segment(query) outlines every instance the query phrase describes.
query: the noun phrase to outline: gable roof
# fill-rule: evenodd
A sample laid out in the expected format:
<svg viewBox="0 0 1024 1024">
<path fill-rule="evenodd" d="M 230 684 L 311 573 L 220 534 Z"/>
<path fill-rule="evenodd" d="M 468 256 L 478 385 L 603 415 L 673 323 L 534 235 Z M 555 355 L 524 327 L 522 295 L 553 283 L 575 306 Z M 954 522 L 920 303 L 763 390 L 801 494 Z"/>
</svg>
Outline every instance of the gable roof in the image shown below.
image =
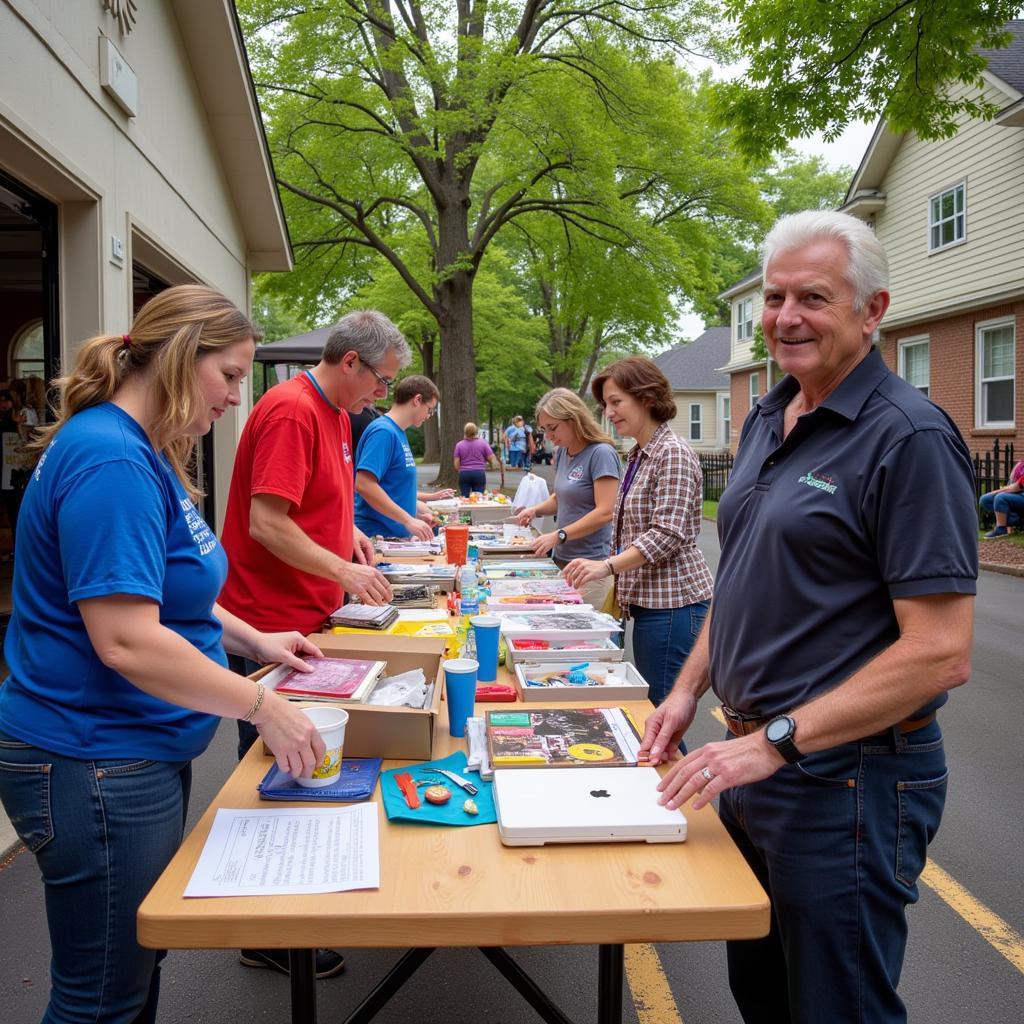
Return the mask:
<svg viewBox="0 0 1024 1024">
<path fill-rule="evenodd" d="M 885 195 L 878 190 L 906 132 L 891 132 L 886 118 L 882 117 L 878 122 L 871 140 L 851 181 L 841 211 L 853 213 L 862 212 L 854 208 L 859 205 L 865 213 L 884 205 Z M 1024 20 L 1012 20 L 1004 26 L 1013 39 L 1008 47 L 999 49 L 979 49 L 978 53 L 986 58 L 988 66 L 982 77 L 1016 96 L 1024 93 Z M 1015 100 L 996 119 L 995 123 L 1010 126 L 1019 126 L 1021 101 Z"/>
<path fill-rule="evenodd" d="M 997 49 L 987 49 L 979 48 L 977 52 L 986 58 L 989 72 L 995 75 L 1018 92 L 1024 93 L 1024 20 L 1015 20 L 1007 23 L 1004 27 L 1012 35 L 1012 41 L 1008 47 Z"/>
<path fill-rule="evenodd" d="M 728 390 L 730 386 L 730 376 L 719 371 L 729 360 L 731 327 L 710 327 L 694 341 L 674 347 L 656 357 L 653 361 L 667 377 L 674 391 L 713 391 Z"/>
</svg>

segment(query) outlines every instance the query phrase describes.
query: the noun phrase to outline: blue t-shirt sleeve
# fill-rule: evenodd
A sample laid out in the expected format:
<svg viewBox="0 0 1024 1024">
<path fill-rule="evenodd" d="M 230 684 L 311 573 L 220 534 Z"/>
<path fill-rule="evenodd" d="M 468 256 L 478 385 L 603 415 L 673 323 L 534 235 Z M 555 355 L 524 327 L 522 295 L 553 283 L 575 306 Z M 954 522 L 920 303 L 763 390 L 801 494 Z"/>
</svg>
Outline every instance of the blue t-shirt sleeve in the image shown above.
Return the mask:
<svg viewBox="0 0 1024 1024">
<path fill-rule="evenodd" d="M 612 447 L 606 444 L 601 444 L 595 451 L 591 466 L 591 477 L 595 480 L 605 477 L 614 477 L 620 480 L 622 472 L 622 465 L 618 455 Z"/>
<path fill-rule="evenodd" d="M 388 429 L 374 429 L 372 424 L 363 434 L 357 451 L 356 470 L 370 472 L 379 482 L 383 477 L 393 458 L 395 438 L 393 432 Z"/>
<path fill-rule="evenodd" d="M 134 594 L 161 601 L 166 567 L 167 512 L 161 482 L 143 467 L 128 461 L 117 461 L 104 464 L 74 476 L 59 501 L 57 520 L 63 573 L 70 602 L 115 594 Z"/>
<path fill-rule="evenodd" d="M 875 542 L 881 575 L 893 599 L 941 593 L 975 594 L 978 569 L 977 519 L 972 466 L 964 447 L 942 429 L 919 430 L 894 444 L 880 461 L 867 488 L 862 509 L 863 519 Z"/>
</svg>

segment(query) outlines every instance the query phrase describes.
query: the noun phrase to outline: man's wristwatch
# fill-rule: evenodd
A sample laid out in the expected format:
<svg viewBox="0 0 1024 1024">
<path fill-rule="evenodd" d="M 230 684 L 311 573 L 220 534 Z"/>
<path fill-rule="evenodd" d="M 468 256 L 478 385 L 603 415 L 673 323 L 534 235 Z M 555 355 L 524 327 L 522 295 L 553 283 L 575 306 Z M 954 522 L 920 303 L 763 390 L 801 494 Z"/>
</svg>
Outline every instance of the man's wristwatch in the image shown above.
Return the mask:
<svg viewBox="0 0 1024 1024">
<path fill-rule="evenodd" d="M 563 543 L 567 542 L 568 538 L 565 530 L 560 528 L 557 532 L 558 543 Z"/>
<path fill-rule="evenodd" d="M 779 715 L 769 721 L 764 730 L 767 741 L 774 746 L 788 764 L 796 764 L 807 756 L 796 747 L 794 740 L 796 724 L 792 718 L 787 715 Z"/>
</svg>

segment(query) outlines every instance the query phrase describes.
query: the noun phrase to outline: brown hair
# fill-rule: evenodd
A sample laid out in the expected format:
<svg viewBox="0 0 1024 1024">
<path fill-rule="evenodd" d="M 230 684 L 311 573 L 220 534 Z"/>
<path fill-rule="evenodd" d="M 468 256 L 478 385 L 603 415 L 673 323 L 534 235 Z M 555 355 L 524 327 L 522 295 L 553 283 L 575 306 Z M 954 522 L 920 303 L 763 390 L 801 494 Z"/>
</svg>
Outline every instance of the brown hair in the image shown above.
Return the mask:
<svg viewBox="0 0 1024 1024">
<path fill-rule="evenodd" d="M 464 439 L 471 439 L 477 437 L 479 433 L 479 430 L 476 424 L 472 422 L 467 422 L 464 427 Z"/>
<path fill-rule="evenodd" d="M 566 388 L 554 388 L 545 394 L 538 402 L 535 408 L 535 416 L 538 420 L 542 412 L 556 420 L 571 422 L 578 439 L 586 444 L 597 443 L 613 444 L 612 438 L 602 430 L 581 398 L 574 392 Z"/>
<path fill-rule="evenodd" d="M 421 375 L 411 375 L 404 378 L 395 386 L 394 395 L 394 401 L 396 405 L 403 405 L 410 402 L 418 395 L 426 402 L 432 398 L 439 399 L 440 395 L 437 387 L 428 377 Z"/>
<path fill-rule="evenodd" d="M 604 408 L 603 392 L 605 383 L 610 379 L 621 389 L 634 398 L 648 409 L 653 419 L 660 424 L 667 422 L 676 416 L 677 409 L 669 382 L 662 371 L 651 360 L 641 356 L 629 356 L 613 363 L 601 370 L 592 380 L 591 389 L 597 402 Z"/>
<path fill-rule="evenodd" d="M 78 412 L 110 400 L 126 379 L 155 367 L 151 382 L 157 413 L 152 429 L 153 446 L 165 455 L 193 501 L 202 495 L 192 478 L 198 439 L 181 434 L 196 418 L 201 402 L 196 376 L 196 363 L 201 356 L 249 339 L 258 340 L 261 333 L 232 302 L 216 290 L 200 285 L 181 285 L 166 289 L 149 300 L 138 312 L 127 335 L 102 334 L 87 340 L 79 350 L 72 371 L 53 382 L 58 391 L 54 412 L 57 421 L 39 430 L 39 437 L 29 448 L 41 453 L 68 420 Z"/>
</svg>

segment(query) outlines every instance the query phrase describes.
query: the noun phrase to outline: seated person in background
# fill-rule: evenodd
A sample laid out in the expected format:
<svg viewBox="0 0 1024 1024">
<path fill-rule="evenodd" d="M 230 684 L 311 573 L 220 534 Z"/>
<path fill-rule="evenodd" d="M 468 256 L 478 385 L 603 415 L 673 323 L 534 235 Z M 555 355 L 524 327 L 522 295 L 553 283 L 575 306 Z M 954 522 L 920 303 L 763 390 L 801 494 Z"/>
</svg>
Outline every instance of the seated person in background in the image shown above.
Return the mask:
<svg viewBox="0 0 1024 1024">
<path fill-rule="evenodd" d="M 979 504 L 982 509 L 995 514 L 996 525 L 994 529 L 985 534 L 983 539 L 994 539 L 1008 534 L 1012 516 L 1016 525 L 1024 523 L 1024 461 L 1020 461 L 1013 467 L 1008 485 L 980 496 Z"/>
<path fill-rule="evenodd" d="M 455 493 L 451 489 L 417 493 L 416 464 L 405 433 L 411 427 L 421 427 L 436 410 L 439 399 L 438 389 L 428 377 L 413 375 L 403 379 L 395 386 L 395 401 L 388 413 L 373 421 L 363 432 L 356 454 L 356 481 L 355 520 L 357 527 L 368 536 L 413 537 L 429 541 L 433 536 L 432 517 L 422 502 L 450 497 Z"/>
<path fill-rule="evenodd" d="M 482 493 L 486 490 L 486 468 L 499 469 L 499 463 L 490 446 L 479 434 L 477 424 L 468 421 L 464 428 L 464 438 L 455 445 L 453 456 L 454 466 L 459 475 L 459 489 L 462 497 L 469 497 L 473 490 Z"/>
</svg>

